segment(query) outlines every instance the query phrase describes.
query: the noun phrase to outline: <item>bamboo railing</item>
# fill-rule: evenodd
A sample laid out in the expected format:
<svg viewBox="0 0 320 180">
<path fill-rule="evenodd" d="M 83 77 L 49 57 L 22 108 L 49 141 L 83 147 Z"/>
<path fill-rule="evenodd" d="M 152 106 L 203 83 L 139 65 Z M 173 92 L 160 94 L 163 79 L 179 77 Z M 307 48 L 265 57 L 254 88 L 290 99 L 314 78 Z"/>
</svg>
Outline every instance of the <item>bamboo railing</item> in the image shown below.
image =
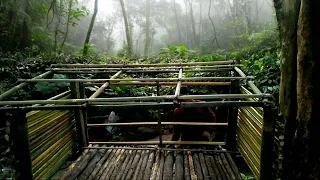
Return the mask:
<svg viewBox="0 0 320 180">
<path fill-rule="evenodd" d="M 57 172 L 55 171 L 65 164 L 72 154 L 76 146 L 76 133 L 75 119 L 73 111 L 67 110 L 43 110 L 45 111 L 39 110 L 41 111 L 31 111 L 26 114 L 27 120 L 28 136 L 30 144 L 30 154 L 32 167 L 33 179 L 49 179 Z M 64 100 L 70 98 L 70 90 L 66 93 L 62 93 L 62 94 L 48 100 L 54 100 L 57 98 Z M 47 104 L 46 107 L 54 106 L 51 104 Z M 36 105 L 37 108 L 41 105 Z"/>
<path fill-rule="evenodd" d="M 34 179 L 49 179 L 56 171 L 70 156 L 76 146 L 84 148 L 95 148 L 94 144 L 117 145 L 153 145 L 172 144 L 211 145 L 227 145 L 227 147 L 237 147 L 257 179 L 271 176 L 270 166 L 271 158 L 268 158 L 272 144 L 273 123 L 270 116 L 263 113 L 267 110 L 271 114 L 271 109 L 267 106 L 268 100 L 262 102 L 262 99 L 272 98 L 271 94 L 263 94 L 254 84 L 251 77 L 246 76 L 233 61 L 219 61 L 215 62 L 191 63 L 151 64 L 60 64 L 52 65 L 49 72 L 32 79 L 21 79 L 21 84 L 0 96 L 0 111 L 32 111 L 27 114 L 28 143 L 24 144 L 31 150 L 29 154 L 32 173 Z M 124 108 L 163 109 L 178 107 L 186 108 L 203 107 L 225 107 L 230 109 L 228 123 L 175 122 L 163 122 L 160 118 L 157 122 L 131 123 L 117 123 L 91 124 L 86 122 L 86 108 L 101 108 L 112 110 Z M 137 142 L 89 142 L 87 128 L 110 126 L 139 126 L 158 126 L 160 135 L 159 141 Z M 210 125 L 221 126 L 229 126 L 227 142 L 161 141 L 161 126 L 170 125 L 206 126 Z M 70 82 L 72 90 L 47 100 L 5 101 L 1 101 L 28 84 L 39 82 Z M 101 98 L 99 96 L 109 85 L 157 86 L 157 96 Z M 202 85 L 211 86 L 231 86 L 230 94 L 200 95 L 180 95 L 181 86 L 196 86 Z M 123 73 L 176 73 L 178 78 L 143 78 L 125 79 L 117 78 Z M 238 74 L 230 73 L 230 77 L 183 77 L 184 72 L 194 72 L 192 71 L 207 72 L 233 71 Z M 78 79 L 74 74 L 99 73 L 112 73 L 117 73 L 108 79 Z M 161 96 L 158 89 L 162 85 L 176 86 L 174 94 Z M 87 99 L 84 94 L 84 86 L 99 86 L 99 89 Z M 68 74 L 71 79 L 42 79 L 54 73 L 61 73 Z M 239 90 L 239 84 L 244 83 L 250 87 L 254 94 L 242 86 Z M 184 102 L 192 99 L 205 100 L 205 102 Z M 233 141 L 236 137 L 237 142 Z"/>
</svg>

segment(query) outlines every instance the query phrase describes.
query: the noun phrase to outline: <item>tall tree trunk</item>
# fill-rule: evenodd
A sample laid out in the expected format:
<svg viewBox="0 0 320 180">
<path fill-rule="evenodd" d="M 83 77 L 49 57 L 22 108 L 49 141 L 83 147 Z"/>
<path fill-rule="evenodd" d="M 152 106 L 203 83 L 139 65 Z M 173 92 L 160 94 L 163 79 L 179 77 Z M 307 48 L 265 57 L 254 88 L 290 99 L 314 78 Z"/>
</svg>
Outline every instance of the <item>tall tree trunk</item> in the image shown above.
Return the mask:
<svg viewBox="0 0 320 180">
<path fill-rule="evenodd" d="M 196 36 L 196 31 L 194 18 L 193 13 L 193 4 L 192 4 L 193 2 L 189 0 L 188 1 L 190 9 L 190 16 L 192 28 L 192 44 L 193 48 L 195 48 L 197 43 Z"/>
<path fill-rule="evenodd" d="M 318 93 L 320 89 L 318 84 L 319 70 L 319 52 L 318 48 L 319 44 L 319 27 L 317 27 L 317 17 L 319 17 L 320 13 L 317 9 L 319 6 L 319 1 L 295 0 L 274 0 L 278 22 L 282 47 L 281 70 L 280 103 L 280 109 L 285 121 L 285 128 L 283 174 L 283 179 L 319 179 L 320 175 L 320 148 L 319 143 L 320 135 L 319 126 L 320 128 L 319 113 L 319 97 Z"/>
<path fill-rule="evenodd" d="M 61 52 L 66 40 L 68 35 L 70 22 L 71 14 L 72 7 L 73 3 L 73 0 L 71 0 L 69 1 L 68 14 L 66 26 L 66 29 L 63 41 L 62 42 L 59 49 L 59 52 Z"/>
<path fill-rule="evenodd" d="M 146 38 L 145 42 L 144 55 L 147 56 L 149 54 L 150 44 L 151 39 L 150 34 L 150 0 L 146 0 Z"/>
<path fill-rule="evenodd" d="M 98 10 L 98 0 L 95 0 L 94 12 L 93 13 L 91 21 L 89 27 L 86 37 L 84 44 L 83 55 L 87 55 L 88 51 L 88 48 L 89 42 L 93 28 L 95 20 Z"/>
<path fill-rule="evenodd" d="M 30 20 L 27 19 L 31 19 L 30 14 L 31 16 L 30 6 L 30 2 L 27 0 L 25 0 L 24 7 L 24 11 L 28 17 L 24 17 L 23 23 L 21 27 L 21 32 L 22 38 L 20 44 L 20 48 L 23 49 L 26 47 L 30 46 L 31 42 L 31 36 L 30 29 L 28 24 L 31 24 Z"/>
<path fill-rule="evenodd" d="M 59 1 L 59 8 L 55 10 L 57 16 L 57 20 L 56 25 L 54 32 L 54 52 L 57 52 L 58 42 L 59 29 L 61 21 L 63 1 Z M 57 2 L 58 4 L 58 1 L 56 1 Z"/>
<path fill-rule="evenodd" d="M 202 36 L 203 32 L 202 34 L 203 28 L 202 22 L 203 24 L 202 19 L 202 0 L 199 0 L 199 15 L 200 13 L 199 17 L 200 15 L 199 19 L 200 17 L 199 22 L 199 46 L 201 44 L 202 40 Z"/>
<path fill-rule="evenodd" d="M 186 11 L 185 18 L 186 23 L 185 21 L 186 29 L 185 27 L 186 33 L 186 45 L 189 49 L 191 47 L 190 44 L 189 29 L 188 14 L 188 7 L 187 0 L 184 0 L 185 7 Z"/>
<path fill-rule="evenodd" d="M 133 46 L 132 43 L 132 39 L 129 26 L 126 10 L 125 9 L 123 0 L 119 0 L 120 2 L 121 7 L 124 20 L 126 34 L 128 50 L 128 56 L 131 57 L 132 55 L 132 50 Z"/>
<path fill-rule="evenodd" d="M 179 39 L 179 44 L 182 44 L 182 40 L 180 28 L 178 17 L 177 11 L 176 8 L 176 4 L 175 0 L 172 0 L 173 6 L 173 11 L 175 16 L 175 20 L 176 22 L 177 28 Z"/>
</svg>

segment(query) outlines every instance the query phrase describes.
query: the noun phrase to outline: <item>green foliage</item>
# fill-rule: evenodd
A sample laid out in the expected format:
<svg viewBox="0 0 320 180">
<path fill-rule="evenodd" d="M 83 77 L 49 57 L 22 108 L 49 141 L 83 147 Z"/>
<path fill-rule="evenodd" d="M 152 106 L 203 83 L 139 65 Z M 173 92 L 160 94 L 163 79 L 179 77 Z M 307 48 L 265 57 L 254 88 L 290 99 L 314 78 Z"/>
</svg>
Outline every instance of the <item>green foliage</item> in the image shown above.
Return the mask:
<svg viewBox="0 0 320 180">
<path fill-rule="evenodd" d="M 57 92 L 59 89 L 68 87 L 71 84 L 64 82 L 51 82 L 53 83 L 45 82 L 40 82 L 35 85 L 36 89 L 36 91 L 41 92 L 43 94 L 49 94 Z M 64 75 L 59 74 L 55 74 L 52 79 L 66 79 L 68 78 Z"/>
</svg>

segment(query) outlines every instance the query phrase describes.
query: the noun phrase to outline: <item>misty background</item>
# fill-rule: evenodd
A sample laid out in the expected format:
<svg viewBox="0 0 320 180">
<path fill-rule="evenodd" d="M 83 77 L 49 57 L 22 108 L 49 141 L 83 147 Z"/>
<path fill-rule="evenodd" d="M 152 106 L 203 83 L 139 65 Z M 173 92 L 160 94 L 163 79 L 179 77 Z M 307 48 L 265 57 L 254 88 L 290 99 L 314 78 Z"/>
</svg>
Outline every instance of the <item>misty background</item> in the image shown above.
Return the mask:
<svg viewBox="0 0 320 180">
<path fill-rule="evenodd" d="M 176 45 L 183 44 L 186 48 L 197 51 L 203 54 L 207 53 L 211 53 L 218 50 L 233 50 L 242 46 L 241 36 L 253 34 L 267 29 L 275 30 L 275 13 L 273 7 L 273 2 L 269 0 L 168 0 L 152 0 L 150 4 L 150 45 L 148 50 L 148 54 L 159 52 L 160 48 L 164 48 L 170 45 Z M 119 0 L 99 0 L 98 5 L 98 10 L 90 40 L 90 46 L 94 51 L 108 55 L 113 55 L 120 51 L 125 49 L 127 43 L 123 15 Z M 144 51 L 146 39 L 146 11 L 147 9 L 145 0 L 124 0 L 124 5 L 126 9 L 130 32 L 132 37 L 133 53 L 137 55 L 142 55 Z M 88 14 L 80 19 L 80 21 L 73 21 L 74 25 L 69 30 L 67 41 L 74 48 L 81 48 L 85 39 L 94 8 L 95 0 L 79 0 L 75 6 L 79 8 L 85 7 Z"/>
</svg>

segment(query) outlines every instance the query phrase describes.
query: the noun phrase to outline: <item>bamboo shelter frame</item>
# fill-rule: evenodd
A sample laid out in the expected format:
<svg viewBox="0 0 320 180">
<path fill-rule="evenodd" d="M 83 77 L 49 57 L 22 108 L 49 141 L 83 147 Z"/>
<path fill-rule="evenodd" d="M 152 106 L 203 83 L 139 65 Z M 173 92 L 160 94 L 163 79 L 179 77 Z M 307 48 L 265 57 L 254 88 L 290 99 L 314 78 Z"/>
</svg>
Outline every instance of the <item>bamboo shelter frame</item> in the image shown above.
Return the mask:
<svg viewBox="0 0 320 180">
<path fill-rule="evenodd" d="M 0 111 L 12 111 L 21 110 L 25 111 L 36 110 L 74 110 L 76 119 L 79 124 L 77 131 L 81 134 L 83 149 L 93 144 L 118 145 L 160 145 L 160 148 L 163 144 L 216 145 L 226 145 L 226 142 L 168 141 L 162 141 L 160 128 L 164 125 L 178 125 L 207 126 L 211 125 L 220 126 L 229 126 L 230 131 L 236 131 L 236 115 L 230 115 L 232 120 L 227 123 L 176 122 L 163 122 L 159 120 L 155 122 L 131 123 L 118 123 L 88 124 L 86 114 L 87 108 L 104 108 L 109 109 L 132 108 L 155 109 L 162 109 L 180 107 L 186 108 L 197 107 L 226 107 L 230 108 L 247 107 L 261 107 L 267 110 L 265 111 L 270 113 L 274 106 L 270 107 L 272 95 L 262 93 L 254 84 L 251 77 L 248 76 L 240 70 L 241 65 L 233 63 L 235 61 L 216 61 L 212 62 L 179 63 L 159 64 L 52 64 L 48 72 L 31 79 L 19 79 L 20 84 L 0 95 Z M 160 135 L 159 141 L 137 142 L 89 142 L 87 131 L 88 127 L 123 126 L 140 126 L 138 125 L 151 126 L 158 126 Z M 29 100 L 21 101 L 3 101 L 30 83 L 36 83 L 39 82 L 69 82 L 71 86 L 72 99 Z M 203 95 L 180 95 L 181 86 L 229 86 L 236 87 L 240 82 L 249 86 L 255 94 L 239 94 L 235 93 L 229 94 Z M 98 98 L 104 90 L 111 85 L 117 86 L 121 85 L 132 86 L 157 86 L 157 96 L 130 97 L 108 98 Z M 273 153 L 269 146 L 273 143 L 272 135 L 274 132 L 274 123 L 271 116 L 265 116 L 265 124 L 263 128 L 261 151 L 261 171 L 260 175 L 261 179 L 267 174 L 271 174 L 272 162 L 269 157 Z M 145 78 L 123 79 L 117 78 L 126 73 L 175 73 L 178 78 Z M 232 72 L 229 77 L 184 77 L 184 72 Z M 77 74 L 104 74 L 115 73 L 110 79 L 77 79 Z M 159 86 L 176 86 L 174 95 L 159 96 Z M 95 86 L 99 88 L 88 98 L 84 98 L 84 86 Z M 68 74 L 72 78 L 66 79 L 44 79 L 54 74 Z M 183 102 L 186 100 L 208 100 L 204 102 Z M 238 101 L 242 99 L 256 99 L 257 97 L 260 101 Z M 227 140 L 227 146 L 235 146 L 228 140 L 236 137 L 229 137 Z M 223 100 L 225 101 L 213 101 L 211 100 Z"/>
</svg>

